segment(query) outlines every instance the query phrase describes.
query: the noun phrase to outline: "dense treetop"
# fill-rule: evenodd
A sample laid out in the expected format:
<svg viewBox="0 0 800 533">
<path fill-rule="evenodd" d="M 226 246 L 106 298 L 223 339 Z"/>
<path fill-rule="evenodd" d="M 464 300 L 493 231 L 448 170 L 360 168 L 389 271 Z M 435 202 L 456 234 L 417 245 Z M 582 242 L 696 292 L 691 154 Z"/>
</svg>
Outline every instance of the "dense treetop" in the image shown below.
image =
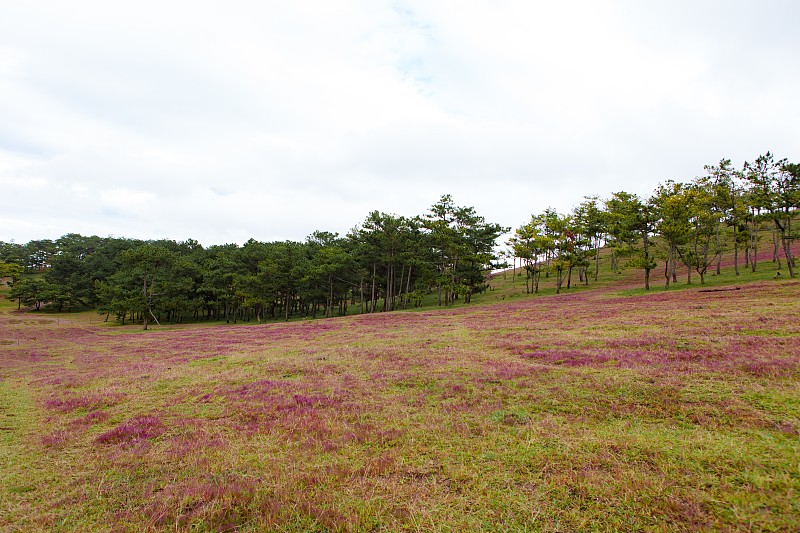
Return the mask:
<svg viewBox="0 0 800 533">
<path fill-rule="evenodd" d="M 424 215 L 411 218 L 374 211 L 345 237 L 317 230 L 303 242 L 288 241 L 263 243 L 252 239 L 240 246 L 231 244 L 203 247 L 194 240 L 179 242 L 168 240 L 150 241 L 69 234 L 54 241 L 38 240 L 21 245 L 0 243 L 0 260 L 12 287 L 9 295 L 23 304 L 39 308 L 44 302 L 62 310 L 93 307 L 124 322 L 129 317 L 147 323 L 160 320 L 179 321 L 186 317 L 233 320 L 266 319 L 343 314 L 358 301 L 358 312 L 389 311 L 418 303 L 423 294 L 438 290 L 440 306 L 461 298 L 468 302 L 472 294 L 485 290 L 484 273 L 493 267 L 496 240 L 510 228 L 487 222 L 470 207 L 458 207 L 449 195 L 445 195 Z"/>
</svg>

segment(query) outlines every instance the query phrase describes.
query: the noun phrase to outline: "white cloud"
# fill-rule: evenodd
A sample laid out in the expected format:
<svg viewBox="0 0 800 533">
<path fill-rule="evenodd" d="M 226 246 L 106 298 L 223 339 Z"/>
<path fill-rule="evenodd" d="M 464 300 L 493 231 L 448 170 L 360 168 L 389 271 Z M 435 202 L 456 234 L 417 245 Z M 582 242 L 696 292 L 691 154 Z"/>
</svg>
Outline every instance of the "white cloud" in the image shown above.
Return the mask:
<svg viewBox="0 0 800 533">
<path fill-rule="evenodd" d="M 74 232 L 146 237 L 196 238 L 205 244 L 255 239 L 301 239 L 316 229 L 345 232 L 374 209 L 419 215 L 445 192 L 494 221 L 514 227 L 548 205 L 568 210 L 586 194 L 604 194 L 623 189 L 647 195 L 663 179 L 691 179 L 706 164 L 728 156 L 738 163 L 768 150 L 796 160 L 800 136 L 800 106 L 795 95 L 799 74 L 792 69 L 800 44 L 792 23 L 800 13 L 794 2 L 674 2 L 662 5 L 630 1 L 370 2 L 144 2 L 126 4 L 80 1 L 5 4 L 0 19 L 0 183 L 9 202 L 0 231 L 0 239 L 22 241 Z"/>
</svg>

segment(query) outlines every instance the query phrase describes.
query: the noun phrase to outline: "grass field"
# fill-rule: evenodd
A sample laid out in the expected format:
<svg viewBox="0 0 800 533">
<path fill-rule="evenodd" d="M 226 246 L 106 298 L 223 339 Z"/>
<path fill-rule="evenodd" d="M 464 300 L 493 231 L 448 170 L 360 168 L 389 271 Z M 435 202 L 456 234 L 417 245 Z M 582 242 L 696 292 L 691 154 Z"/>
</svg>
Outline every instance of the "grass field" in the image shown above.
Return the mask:
<svg viewBox="0 0 800 533">
<path fill-rule="evenodd" d="M 707 286 L 644 293 L 630 273 L 560 295 L 520 295 L 520 280 L 498 277 L 478 305 L 266 325 L 165 326 L 148 331 L 106 323 L 96 314 L 19 313 L 6 301 L 0 308 L 0 526 L 5 531 L 683 531 L 688 530 L 799 531 L 800 496 L 800 280 L 771 280 L 773 272 L 736 277 L 726 271 L 725 276 L 707 278 Z"/>
</svg>

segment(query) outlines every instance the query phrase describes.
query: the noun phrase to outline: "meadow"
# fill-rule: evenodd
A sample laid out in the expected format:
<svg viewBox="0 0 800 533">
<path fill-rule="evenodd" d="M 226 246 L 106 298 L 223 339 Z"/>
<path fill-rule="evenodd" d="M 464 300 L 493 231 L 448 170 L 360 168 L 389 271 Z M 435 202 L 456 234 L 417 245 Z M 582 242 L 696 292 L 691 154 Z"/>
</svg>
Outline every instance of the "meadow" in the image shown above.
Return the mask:
<svg viewBox="0 0 800 533">
<path fill-rule="evenodd" d="M 0 310 L 0 528 L 14 531 L 800 531 L 800 281 L 728 273 L 708 285 L 645 293 L 627 277 L 563 294 L 525 295 L 505 277 L 476 305 L 275 324 L 162 326 L 149 331 L 106 323 L 94 313 L 20 313 L 7 301 Z"/>
</svg>

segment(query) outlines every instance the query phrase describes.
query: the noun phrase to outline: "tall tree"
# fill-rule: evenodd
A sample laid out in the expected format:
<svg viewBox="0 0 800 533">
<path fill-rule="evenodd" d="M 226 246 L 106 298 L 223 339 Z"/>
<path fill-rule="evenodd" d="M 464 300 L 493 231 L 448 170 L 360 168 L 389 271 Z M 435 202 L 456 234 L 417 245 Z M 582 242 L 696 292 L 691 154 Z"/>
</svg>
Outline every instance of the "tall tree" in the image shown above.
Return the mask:
<svg viewBox="0 0 800 533">
<path fill-rule="evenodd" d="M 200 291 L 207 305 L 213 308 L 213 314 L 218 318 L 224 317 L 227 322 L 236 321 L 238 307 L 241 297 L 239 284 L 241 277 L 245 272 L 240 256 L 240 248 L 234 244 L 210 246 L 207 250 L 206 259 L 203 269 L 203 280 Z"/>
<path fill-rule="evenodd" d="M 613 234 L 619 250 L 628 257 L 628 265 L 645 270 L 645 289 L 650 290 L 650 273 L 656 266 L 651 238 L 655 230 L 656 222 L 656 210 L 653 202 L 644 202 L 636 195 L 622 191 L 613 194 L 611 198 L 605 202 L 606 209 L 609 219 L 609 233 Z"/>
<path fill-rule="evenodd" d="M 665 270 L 664 268 L 665 287 L 669 287 L 670 281 L 677 282 L 677 262 L 679 250 L 688 242 L 691 229 L 689 218 L 689 198 L 688 187 L 684 184 L 671 181 L 659 185 L 651 200 L 655 208 L 656 220 L 655 231 L 661 238 L 661 243 L 664 248 Z"/>
<path fill-rule="evenodd" d="M 553 209 L 547 209 L 543 214 L 544 229 L 547 241 L 550 246 L 549 252 L 551 257 L 549 267 L 556 277 L 556 293 L 559 294 L 575 263 L 577 247 L 575 233 L 571 217 L 567 215 L 561 215 Z"/>
<path fill-rule="evenodd" d="M 352 271 L 352 264 L 351 257 L 346 248 L 347 244 L 345 239 L 340 239 L 336 233 L 324 232 L 314 232 L 307 240 L 306 244 L 309 249 L 309 266 L 306 277 L 313 292 L 312 316 L 316 316 L 317 305 L 321 303 L 324 307 L 326 317 L 332 317 L 334 313 L 334 308 L 338 306 L 340 316 L 346 313 L 347 303 L 347 293 L 354 284 L 349 278 Z"/>
<path fill-rule="evenodd" d="M 795 277 L 795 263 L 791 246 L 796 236 L 792 227 L 792 220 L 797 210 L 800 206 L 800 177 L 797 164 L 791 164 L 785 159 L 775 162 L 772 154 L 768 152 L 751 163 L 745 163 L 745 178 L 750 184 L 750 192 L 754 207 L 758 210 L 762 218 L 771 221 L 780 238 L 790 276 Z"/>
<path fill-rule="evenodd" d="M 716 247 L 715 241 L 720 221 L 719 213 L 715 207 L 717 200 L 714 185 L 708 178 L 696 178 L 687 190 L 687 211 L 690 227 L 689 238 L 685 246 L 678 248 L 679 255 L 688 268 L 693 269 L 699 274 L 703 285 L 709 267 L 713 264 L 721 251 Z"/>
<path fill-rule="evenodd" d="M 432 206 L 423 220 L 423 225 L 428 232 L 432 248 L 437 258 L 436 262 L 438 270 L 436 281 L 439 306 L 443 303 L 451 305 L 460 294 L 464 294 L 466 303 L 470 300 L 472 294 L 483 289 L 485 285 L 484 272 L 491 268 L 497 238 L 503 233 L 511 230 L 496 224 L 486 222 L 484 218 L 478 215 L 473 207 L 462 207 L 456 206 L 450 195 L 443 195 L 437 203 Z"/>
<path fill-rule="evenodd" d="M 307 272 L 309 259 L 306 246 L 302 243 L 292 241 L 274 242 L 268 246 L 265 259 L 259 263 L 259 274 L 264 281 L 265 288 L 273 294 L 275 304 L 275 310 L 280 309 L 284 319 L 288 321 L 300 299 L 303 286 L 303 279 Z"/>
<path fill-rule="evenodd" d="M 576 208 L 575 213 L 576 221 L 582 233 L 588 239 L 589 249 L 592 253 L 595 265 L 594 270 L 594 281 L 598 280 L 599 273 L 600 253 L 601 247 L 607 231 L 607 215 L 600 205 L 599 197 L 595 196 L 585 197 L 584 201 Z"/>
<path fill-rule="evenodd" d="M 51 301 L 53 297 L 53 287 L 44 279 L 38 276 L 36 277 L 24 277 L 13 283 L 7 297 L 18 301 L 18 309 L 23 305 L 33 307 L 36 311 L 40 311 L 41 305 Z"/>
<path fill-rule="evenodd" d="M 547 234 L 545 226 L 545 215 L 532 215 L 530 221 L 516 229 L 514 235 L 510 240 L 515 257 L 520 259 L 526 274 L 526 293 L 538 293 L 541 275 L 545 268 L 545 260 L 547 256 L 554 248 L 554 240 L 552 236 Z"/>
<path fill-rule="evenodd" d="M 172 276 L 171 267 L 175 264 L 176 257 L 174 253 L 161 246 L 149 243 L 133 248 L 120 254 L 121 273 L 129 279 L 137 280 L 139 288 L 130 288 L 132 301 L 138 303 L 133 310 L 139 312 L 143 323 L 143 329 L 147 330 L 151 318 L 157 321 L 155 311 L 159 302 L 166 294 L 165 286 L 170 280 Z M 132 297 L 138 293 L 140 298 Z"/>
<path fill-rule="evenodd" d="M 713 211 L 716 215 L 715 236 L 714 235 L 716 258 L 716 274 L 720 276 L 721 270 L 721 262 L 723 250 L 721 238 L 721 228 L 730 212 L 729 206 L 734 203 L 731 197 L 735 172 L 732 167 L 730 159 L 721 159 L 719 163 L 715 165 L 707 165 L 703 167 L 706 172 L 705 179 L 707 183 L 707 187 L 711 193 L 713 200 L 711 206 Z"/>
<path fill-rule="evenodd" d="M 577 264 L 579 268 L 580 280 L 588 285 L 589 279 L 588 269 L 592 259 L 594 263 L 594 281 L 598 279 L 601 241 L 605 231 L 605 214 L 598 204 L 599 197 L 585 197 L 584 201 L 573 209 L 572 216 L 579 246 L 580 256 Z"/>
</svg>

